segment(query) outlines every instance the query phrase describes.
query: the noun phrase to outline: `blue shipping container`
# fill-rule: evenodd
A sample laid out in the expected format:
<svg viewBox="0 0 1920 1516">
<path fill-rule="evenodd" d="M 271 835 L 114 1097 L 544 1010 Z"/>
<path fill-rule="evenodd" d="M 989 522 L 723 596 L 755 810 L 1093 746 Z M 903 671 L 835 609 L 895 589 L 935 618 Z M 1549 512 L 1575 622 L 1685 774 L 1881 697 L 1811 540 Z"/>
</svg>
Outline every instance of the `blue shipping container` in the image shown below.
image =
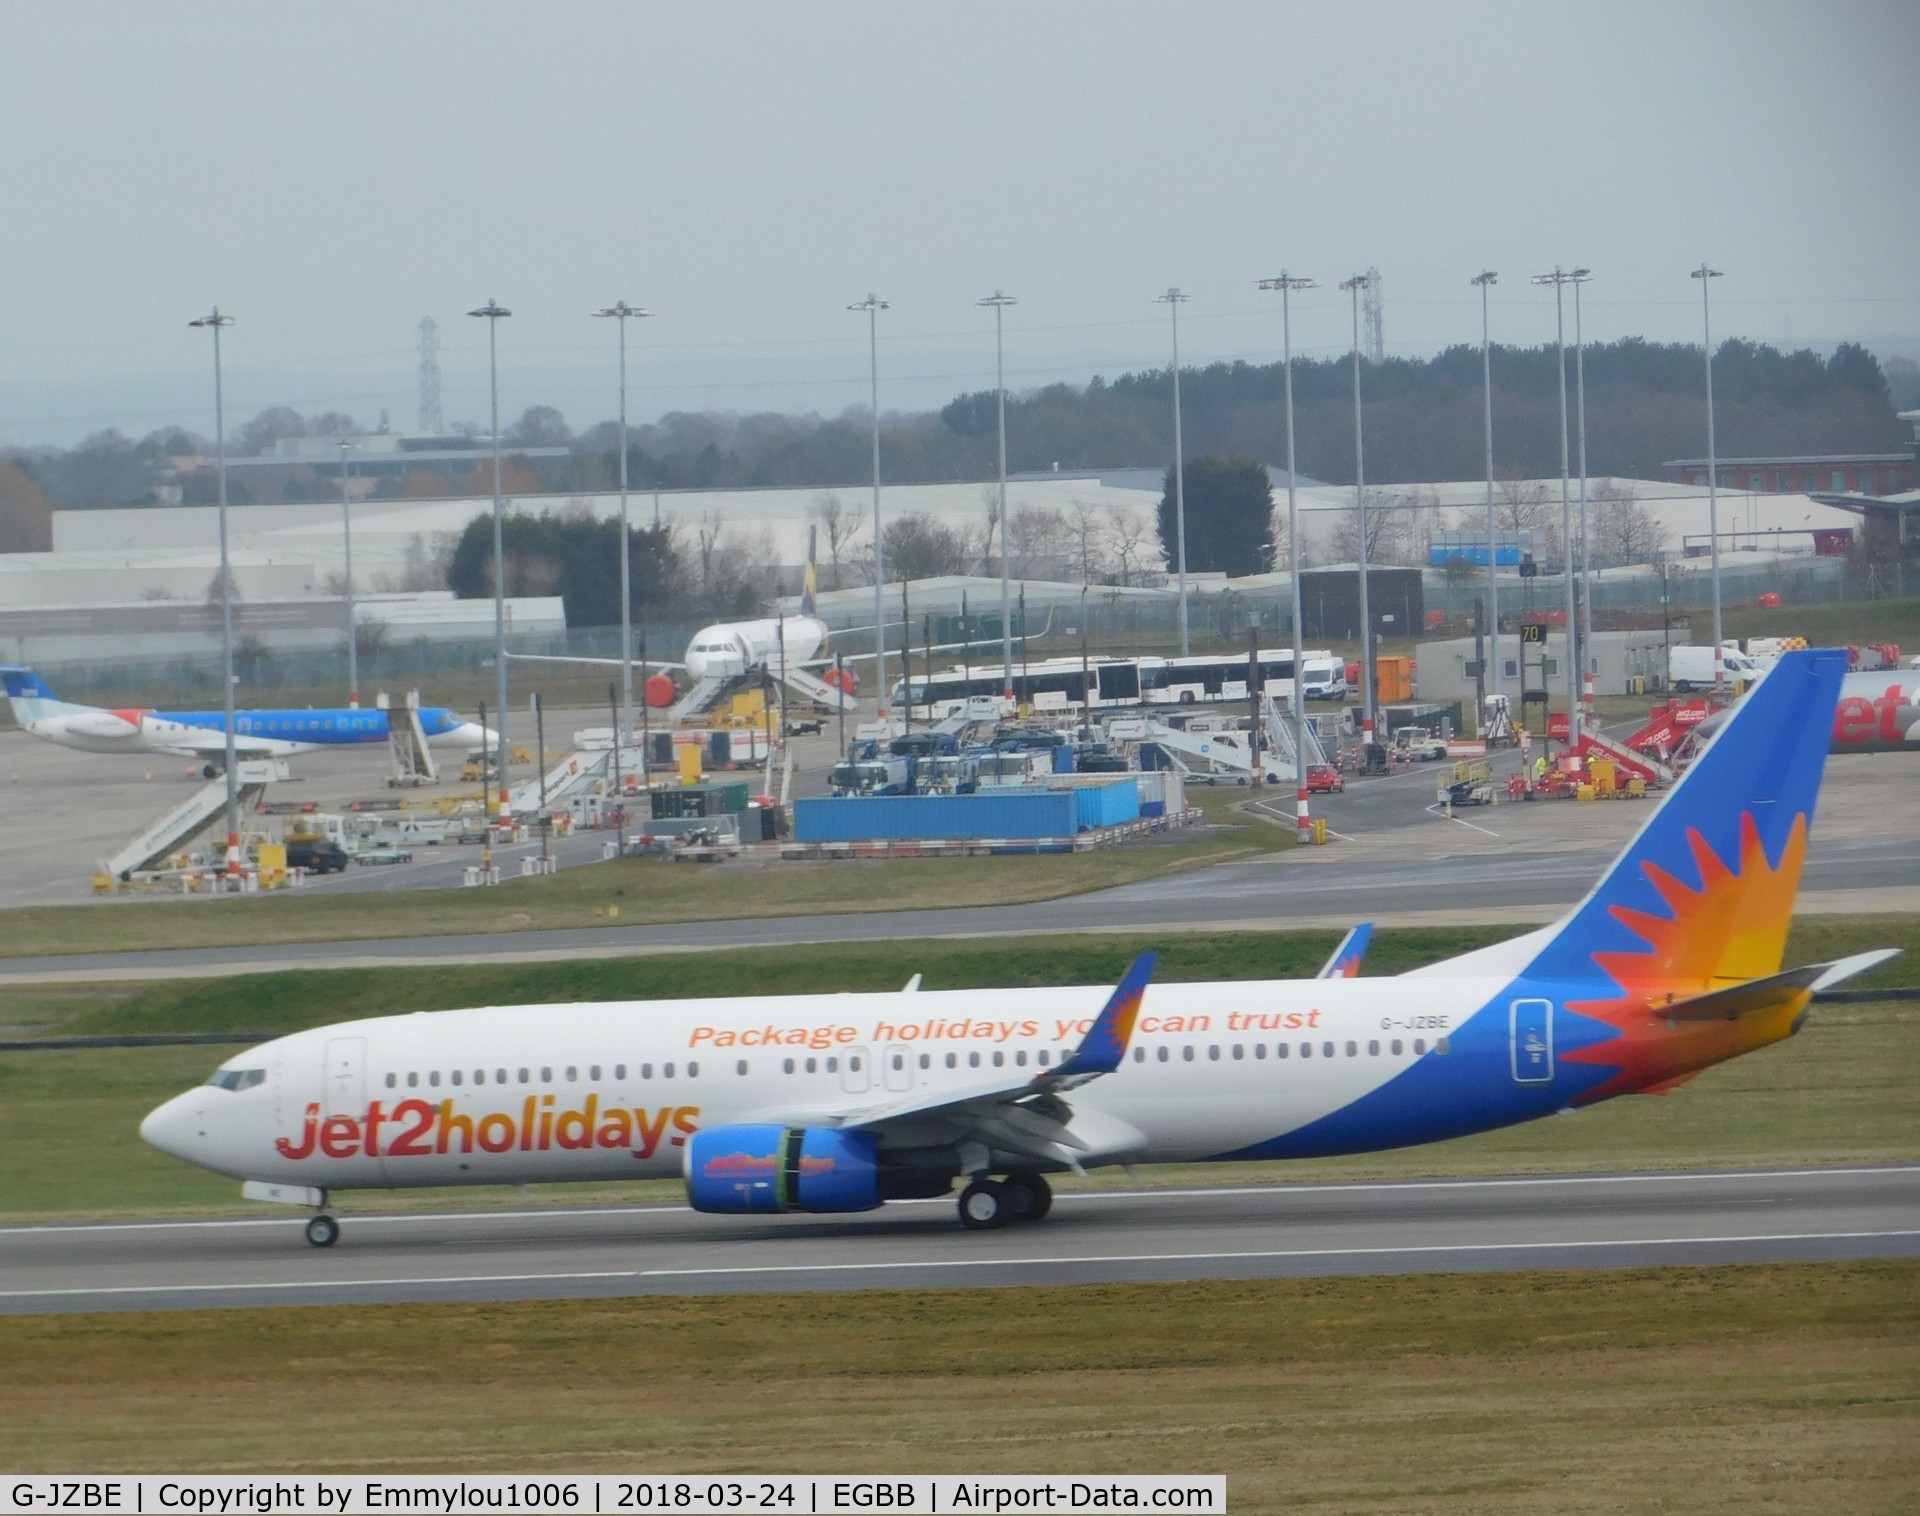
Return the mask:
<svg viewBox="0 0 1920 1516">
<path fill-rule="evenodd" d="M 1136 820 L 1140 817 L 1139 787 L 1136 781 L 1125 780 L 1108 785 L 1079 788 L 1073 791 L 1076 803 L 1076 824 L 1079 831 L 1115 826 Z"/>
<path fill-rule="evenodd" d="M 794 838 L 802 843 L 890 840 L 1071 837 L 1076 831 L 1076 792 L 1007 787 L 969 795 L 931 796 L 883 796 L 798 799 L 794 806 Z"/>
</svg>

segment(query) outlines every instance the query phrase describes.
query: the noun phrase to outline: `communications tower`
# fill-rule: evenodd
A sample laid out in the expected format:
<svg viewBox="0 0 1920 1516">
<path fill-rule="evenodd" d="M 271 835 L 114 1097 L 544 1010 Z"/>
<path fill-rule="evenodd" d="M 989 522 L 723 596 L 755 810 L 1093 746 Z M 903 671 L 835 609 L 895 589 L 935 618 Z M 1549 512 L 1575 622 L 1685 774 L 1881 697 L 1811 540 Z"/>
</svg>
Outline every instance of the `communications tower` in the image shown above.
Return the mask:
<svg viewBox="0 0 1920 1516">
<path fill-rule="evenodd" d="M 425 316 L 418 325 L 418 350 L 419 354 L 418 385 L 419 392 L 418 433 L 429 436 L 438 435 L 444 430 L 441 406 L 438 327 L 434 317 Z"/>
<path fill-rule="evenodd" d="M 1384 361 L 1382 276 L 1377 267 L 1371 267 L 1366 271 L 1362 306 L 1367 356 L 1371 362 L 1378 364 Z"/>
</svg>

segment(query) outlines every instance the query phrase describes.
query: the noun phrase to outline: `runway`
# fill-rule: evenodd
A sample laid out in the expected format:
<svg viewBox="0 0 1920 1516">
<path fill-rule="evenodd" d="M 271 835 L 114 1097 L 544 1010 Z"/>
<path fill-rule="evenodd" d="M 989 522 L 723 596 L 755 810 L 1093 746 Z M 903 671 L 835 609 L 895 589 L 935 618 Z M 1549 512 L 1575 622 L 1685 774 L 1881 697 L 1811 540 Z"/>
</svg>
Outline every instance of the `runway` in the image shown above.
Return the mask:
<svg viewBox="0 0 1920 1516">
<path fill-rule="evenodd" d="M 1874 1167 L 1113 1191 L 1060 1195 L 1049 1219 L 1032 1227 L 968 1233 L 956 1223 L 951 1200 L 897 1203 L 861 1216 L 725 1218 L 670 1206 L 357 1216 L 344 1196 L 341 1243 L 326 1251 L 305 1245 L 300 1214 L 238 1220 L 0 1228 L 0 1311 L 9 1314 L 260 1306 L 543 1299 L 1464 1272 L 1920 1256 L 1920 1165 Z"/>
</svg>

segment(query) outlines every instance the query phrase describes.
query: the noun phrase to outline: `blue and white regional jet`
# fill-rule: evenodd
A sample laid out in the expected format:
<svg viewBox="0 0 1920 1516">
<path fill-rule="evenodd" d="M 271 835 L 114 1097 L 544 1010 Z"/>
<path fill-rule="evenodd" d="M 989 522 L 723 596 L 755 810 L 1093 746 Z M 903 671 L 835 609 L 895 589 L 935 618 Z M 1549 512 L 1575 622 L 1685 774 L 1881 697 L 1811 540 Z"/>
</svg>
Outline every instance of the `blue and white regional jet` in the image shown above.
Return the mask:
<svg viewBox="0 0 1920 1516">
<path fill-rule="evenodd" d="M 18 724 L 33 736 L 76 750 L 97 753 L 158 753 L 202 759 L 223 760 L 226 744 L 224 711 L 161 711 L 148 708 L 107 709 L 62 702 L 33 669 L 17 665 L 0 665 L 0 679 Z M 326 746 L 383 743 L 389 738 L 388 713 L 382 710 L 289 708 L 235 710 L 235 753 L 242 758 L 281 757 Z M 492 740 L 486 729 L 445 708 L 422 708 L 418 714 L 428 741 L 479 747 Z"/>
<path fill-rule="evenodd" d="M 694 1209 L 727 1214 L 855 1212 L 960 1188 L 959 1217 L 971 1229 L 1037 1221 L 1050 1207 L 1049 1175 L 1112 1165 L 1326 1156 L 1426 1143 L 1521 1122 L 1621 1095 L 1667 1090 L 1714 1064 L 1794 1035 L 1814 994 L 1892 956 L 1883 951 L 1782 971 L 1782 957 L 1845 664 L 1844 654 L 1790 653 L 1765 677 L 1586 898 L 1556 924 L 1400 977 L 1343 977 L 1356 941 L 1316 980 L 1150 984 L 1155 957 L 1144 953 L 1117 986 L 895 993 L 492 1007 L 351 1021 L 278 1039 L 229 1060 L 208 1082 L 152 1111 L 140 1130 L 160 1150 L 245 1182 L 247 1196 L 312 1206 L 307 1239 L 324 1247 L 340 1235 L 327 1196 L 350 1189 L 683 1176 Z"/>
</svg>

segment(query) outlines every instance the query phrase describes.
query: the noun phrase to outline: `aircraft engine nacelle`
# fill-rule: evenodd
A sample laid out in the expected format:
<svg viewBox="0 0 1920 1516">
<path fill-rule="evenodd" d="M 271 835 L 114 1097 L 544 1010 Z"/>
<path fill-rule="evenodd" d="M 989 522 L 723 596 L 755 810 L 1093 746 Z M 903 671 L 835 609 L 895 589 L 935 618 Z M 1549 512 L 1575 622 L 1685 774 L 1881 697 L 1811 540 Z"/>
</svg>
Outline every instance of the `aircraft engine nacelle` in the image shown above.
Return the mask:
<svg viewBox="0 0 1920 1516">
<path fill-rule="evenodd" d="M 845 1212 L 871 1210 L 882 1204 L 877 1138 L 866 1133 L 825 1128 L 795 1128 L 772 1124 L 744 1124 L 697 1131 L 685 1146 L 684 1168 L 690 1205 L 697 1211 L 726 1214 L 768 1214 L 794 1211 Z"/>
<path fill-rule="evenodd" d="M 677 688 L 674 681 L 668 674 L 657 673 L 647 678 L 644 685 L 644 695 L 647 703 L 651 708 L 660 709 L 672 706 L 677 698 Z"/>
</svg>

